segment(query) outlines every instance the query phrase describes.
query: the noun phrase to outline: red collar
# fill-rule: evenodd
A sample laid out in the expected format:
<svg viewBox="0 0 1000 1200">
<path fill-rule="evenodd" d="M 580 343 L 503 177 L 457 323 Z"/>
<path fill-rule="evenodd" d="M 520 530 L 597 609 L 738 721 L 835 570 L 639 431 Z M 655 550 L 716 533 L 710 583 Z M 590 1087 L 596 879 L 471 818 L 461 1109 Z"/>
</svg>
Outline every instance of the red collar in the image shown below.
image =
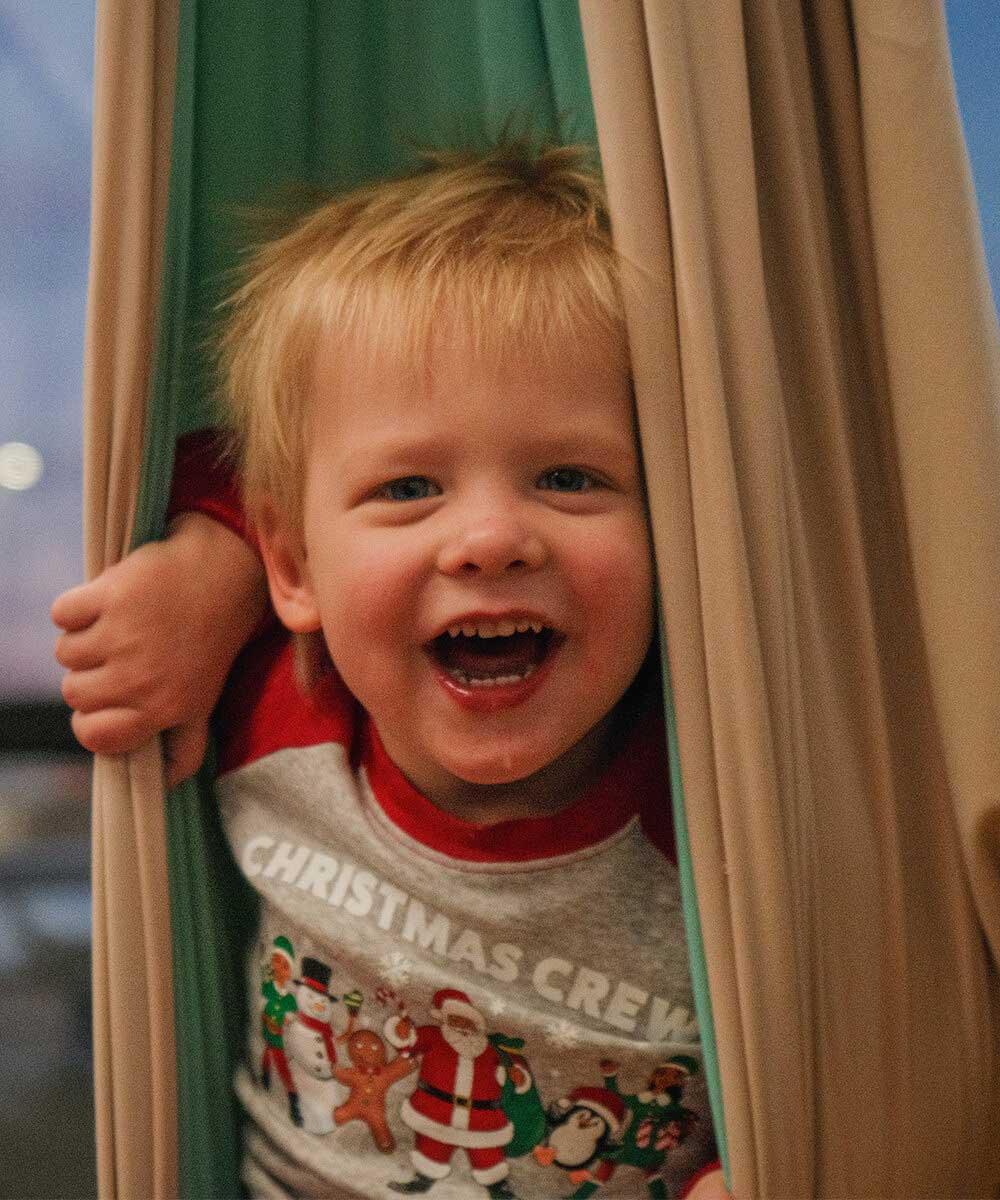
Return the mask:
<svg viewBox="0 0 1000 1200">
<path fill-rule="evenodd" d="M 641 717 L 628 734 L 624 747 L 589 791 L 569 807 L 553 815 L 504 821 L 493 825 L 472 824 L 438 808 L 413 787 L 389 757 L 371 720 L 365 720 L 358 748 L 374 795 L 385 816 L 412 839 L 449 857 L 468 862 L 522 863 L 581 852 L 617 834 L 639 812 L 640 802 L 654 798 L 663 806 L 669 805 L 669 788 L 661 720 L 657 714 Z"/>
</svg>

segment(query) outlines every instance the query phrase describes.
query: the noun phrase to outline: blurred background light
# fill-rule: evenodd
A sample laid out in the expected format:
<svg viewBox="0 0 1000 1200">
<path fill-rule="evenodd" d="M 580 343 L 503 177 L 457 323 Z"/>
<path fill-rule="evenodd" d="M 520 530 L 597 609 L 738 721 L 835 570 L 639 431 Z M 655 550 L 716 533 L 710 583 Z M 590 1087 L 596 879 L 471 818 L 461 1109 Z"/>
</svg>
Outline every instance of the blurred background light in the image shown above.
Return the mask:
<svg viewBox="0 0 1000 1200">
<path fill-rule="evenodd" d="M 34 486 L 41 479 L 43 468 L 42 456 L 33 446 L 19 442 L 10 442 L 0 446 L 0 487 L 14 491 L 25 491 Z"/>
</svg>

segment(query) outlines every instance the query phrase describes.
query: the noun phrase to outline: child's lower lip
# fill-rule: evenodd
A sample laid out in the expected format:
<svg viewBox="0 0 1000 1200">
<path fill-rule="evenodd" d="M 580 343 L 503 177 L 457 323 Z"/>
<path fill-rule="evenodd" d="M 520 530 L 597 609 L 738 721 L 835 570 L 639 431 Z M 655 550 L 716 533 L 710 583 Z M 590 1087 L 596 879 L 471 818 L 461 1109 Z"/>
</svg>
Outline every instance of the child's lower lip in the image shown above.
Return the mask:
<svg viewBox="0 0 1000 1200">
<path fill-rule="evenodd" d="M 491 713 L 516 706 L 524 702 L 537 690 L 551 671 L 553 663 L 558 653 L 558 646 L 552 646 L 542 662 L 528 675 L 516 682 L 478 687 L 461 682 L 431 657 L 431 661 L 437 681 L 448 695 L 462 707 L 469 711 L 481 713 Z"/>
</svg>

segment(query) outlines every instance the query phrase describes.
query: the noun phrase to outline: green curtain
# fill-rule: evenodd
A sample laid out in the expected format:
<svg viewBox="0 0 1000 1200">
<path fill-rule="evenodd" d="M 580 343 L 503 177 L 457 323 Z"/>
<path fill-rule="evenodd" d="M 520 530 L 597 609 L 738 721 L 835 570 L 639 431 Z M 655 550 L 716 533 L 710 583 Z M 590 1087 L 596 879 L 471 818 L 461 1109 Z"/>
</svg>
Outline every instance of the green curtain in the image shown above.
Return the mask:
<svg viewBox="0 0 1000 1200">
<path fill-rule="evenodd" d="M 339 188 L 396 172 L 412 162 L 420 146 L 482 142 L 512 118 L 567 141 L 597 143 L 576 0 L 243 0 L 238 4 L 181 0 L 170 195 L 157 348 L 134 544 L 161 536 L 175 441 L 180 433 L 212 423 L 211 375 L 206 343 L 213 312 L 247 235 L 246 213 L 286 202 L 294 188 Z M 168 803 L 168 827 L 178 1054 L 180 1191 L 183 1197 L 238 1196 L 239 1130 L 229 1084 L 242 1035 L 244 978 L 241 953 L 254 919 L 253 899 L 226 852 L 207 785 L 176 788 Z M 703 1034 L 711 1055 L 711 1022 L 696 915 L 688 886 L 688 917 Z M 674 774 L 675 803 L 680 800 L 679 778 Z"/>
</svg>

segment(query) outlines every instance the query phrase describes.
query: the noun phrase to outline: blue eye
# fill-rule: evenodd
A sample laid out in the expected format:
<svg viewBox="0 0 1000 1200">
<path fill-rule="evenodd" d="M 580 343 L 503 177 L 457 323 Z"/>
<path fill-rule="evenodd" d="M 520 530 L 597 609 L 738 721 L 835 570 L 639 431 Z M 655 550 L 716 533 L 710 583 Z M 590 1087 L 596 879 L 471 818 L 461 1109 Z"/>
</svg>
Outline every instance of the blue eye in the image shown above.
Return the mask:
<svg viewBox="0 0 1000 1200">
<path fill-rule="evenodd" d="M 390 481 L 379 488 L 376 494 L 378 498 L 398 502 L 403 502 L 421 500 L 440 494 L 441 489 L 435 483 L 423 476 L 409 476 Z"/>
<path fill-rule="evenodd" d="M 597 482 L 592 475 L 582 469 L 573 467 L 559 467 L 546 472 L 539 478 L 539 486 L 544 489 L 562 492 L 580 492 L 593 488 Z"/>
</svg>

